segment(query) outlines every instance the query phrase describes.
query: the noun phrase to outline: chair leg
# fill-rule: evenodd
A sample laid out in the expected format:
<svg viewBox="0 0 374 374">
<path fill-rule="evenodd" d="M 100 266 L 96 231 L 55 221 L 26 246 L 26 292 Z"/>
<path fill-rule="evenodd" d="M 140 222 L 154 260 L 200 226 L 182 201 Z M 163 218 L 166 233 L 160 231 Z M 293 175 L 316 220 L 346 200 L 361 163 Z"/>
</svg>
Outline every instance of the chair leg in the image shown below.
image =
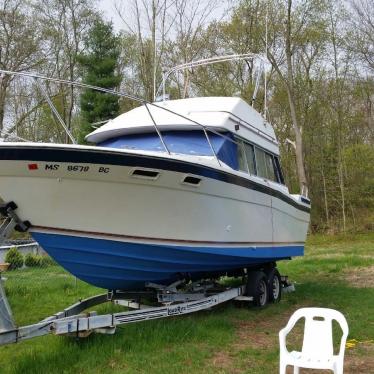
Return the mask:
<svg viewBox="0 0 374 374">
<path fill-rule="evenodd" d="M 280 369 L 279 373 L 282 374 L 286 374 L 286 372 L 287 364 L 282 362 L 280 364 Z"/>
<path fill-rule="evenodd" d="M 343 361 L 339 362 L 338 360 L 336 363 L 335 361 L 333 372 L 334 370 L 334 374 L 343 374 L 344 369 L 344 365 Z"/>
<path fill-rule="evenodd" d="M 299 367 L 295 366 L 294 367 L 294 374 L 299 374 Z"/>
<path fill-rule="evenodd" d="M 343 374 L 343 366 L 336 366 L 334 369 L 334 374 Z"/>
</svg>

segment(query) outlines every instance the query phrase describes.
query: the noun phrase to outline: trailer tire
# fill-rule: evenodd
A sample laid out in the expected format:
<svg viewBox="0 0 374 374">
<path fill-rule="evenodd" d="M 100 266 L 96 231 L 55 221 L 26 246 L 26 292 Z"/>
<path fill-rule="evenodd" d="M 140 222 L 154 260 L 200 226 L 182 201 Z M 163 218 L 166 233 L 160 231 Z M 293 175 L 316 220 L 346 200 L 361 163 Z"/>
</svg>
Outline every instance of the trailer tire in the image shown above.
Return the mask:
<svg viewBox="0 0 374 374">
<path fill-rule="evenodd" d="M 253 297 L 253 305 L 260 308 L 265 307 L 268 301 L 269 289 L 268 284 L 268 280 L 264 272 L 259 271 L 255 271 L 248 274 L 247 283 L 247 291 L 246 289 L 247 296 Z"/>
<path fill-rule="evenodd" d="M 268 288 L 269 302 L 273 303 L 277 303 L 281 300 L 282 292 L 282 288 L 281 277 L 279 272 L 277 268 L 273 268 L 268 274 Z"/>
</svg>

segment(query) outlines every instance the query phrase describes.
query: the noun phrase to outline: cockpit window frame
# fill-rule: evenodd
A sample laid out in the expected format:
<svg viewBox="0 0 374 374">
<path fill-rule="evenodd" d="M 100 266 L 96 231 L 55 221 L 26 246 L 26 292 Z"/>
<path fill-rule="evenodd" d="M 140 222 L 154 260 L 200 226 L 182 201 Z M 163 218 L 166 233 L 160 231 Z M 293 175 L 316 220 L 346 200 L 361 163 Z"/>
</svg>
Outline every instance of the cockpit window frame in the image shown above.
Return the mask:
<svg viewBox="0 0 374 374">
<path fill-rule="evenodd" d="M 241 170 L 238 166 L 238 170 L 246 173 L 250 175 L 254 175 L 258 177 L 263 178 L 272 182 L 277 183 L 281 185 L 285 185 L 282 169 L 280 164 L 280 160 L 279 156 L 268 150 L 267 150 L 260 146 L 237 135 L 234 136 L 235 140 L 238 145 L 238 150 L 237 152 L 239 161 L 239 152 L 243 152 L 243 157 L 247 165 L 246 170 Z M 270 179 L 266 176 L 262 176 L 258 174 L 258 161 L 256 155 L 256 149 L 263 152 L 268 155 L 271 156 L 274 173 L 275 180 Z M 252 147 L 253 147 L 254 159 L 255 174 L 250 172 L 249 171 L 249 167 L 247 159 L 247 155 L 245 151 L 245 144 L 247 144 Z"/>
</svg>

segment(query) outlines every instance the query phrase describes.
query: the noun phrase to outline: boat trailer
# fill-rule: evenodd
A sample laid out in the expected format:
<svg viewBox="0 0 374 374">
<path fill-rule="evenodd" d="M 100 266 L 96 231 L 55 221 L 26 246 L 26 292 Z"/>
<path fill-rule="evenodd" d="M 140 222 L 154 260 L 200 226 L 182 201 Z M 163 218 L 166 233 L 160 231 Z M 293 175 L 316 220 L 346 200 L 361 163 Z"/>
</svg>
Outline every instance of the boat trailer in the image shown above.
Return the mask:
<svg viewBox="0 0 374 374">
<path fill-rule="evenodd" d="M 185 283 L 182 279 L 168 286 L 148 283 L 145 291 L 132 292 L 118 291 L 112 291 L 84 299 L 53 315 L 37 323 L 21 327 L 17 327 L 14 321 L 11 309 L 7 299 L 3 285 L 3 280 L 0 272 L 0 345 L 15 343 L 32 338 L 49 334 L 73 336 L 79 338 L 88 336 L 93 332 L 107 334 L 114 334 L 117 326 L 125 324 L 186 314 L 209 309 L 217 305 L 234 299 L 242 303 L 254 302 L 254 297 L 246 295 L 248 286 L 242 285 L 235 287 L 227 288 L 213 281 L 201 281 L 187 284 L 182 292 L 177 288 Z M 13 230 L 26 231 L 31 226 L 30 222 L 20 220 L 15 212 L 17 205 L 13 202 L 5 204 L 0 204 L 0 215 L 4 216 L 5 220 L 0 226 L 0 246 L 11 234 Z M 98 315 L 95 311 L 82 313 L 87 309 L 108 302 L 125 307 L 130 310 L 102 315 Z M 155 297 L 159 306 L 153 306 L 141 304 L 141 299 Z M 287 277 L 281 277 L 283 291 L 292 291 L 293 286 L 288 283 Z"/>
<path fill-rule="evenodd" d="M 240 300 L 251 300 L 251 298 L 243 296 L 243 287 L 232 288 L 213 294 L 198 300 L 175 304 L 153 307 L 141 304 L 134 299 L 123 299 L 120 294 L 107 293 L 95 296 L 82 300 L 71 306 L 37 323 L 31 325 L 20 327 L 16 327 L 13 320 L 10 308 L 8 303 L 0 279 L 0 345 L 18 342 L 40 336 L 49 334 L 74 336 L 78 338 L 87 336 L 93 332 L 108 334 L 114 334 L 117 326 L 120 325 L 148 320 L 170 317 L 208 309 L 227 301 L 240 297 Z M 99 315 L 95 312 L 90 312 L 83 314 L 80 312 L 92 307 L 107 302 L 113 302 L 133 310 L 102 315 Z M 181 298 L 182 293 L 178 293 L 178 297 Z"/>
</svg>

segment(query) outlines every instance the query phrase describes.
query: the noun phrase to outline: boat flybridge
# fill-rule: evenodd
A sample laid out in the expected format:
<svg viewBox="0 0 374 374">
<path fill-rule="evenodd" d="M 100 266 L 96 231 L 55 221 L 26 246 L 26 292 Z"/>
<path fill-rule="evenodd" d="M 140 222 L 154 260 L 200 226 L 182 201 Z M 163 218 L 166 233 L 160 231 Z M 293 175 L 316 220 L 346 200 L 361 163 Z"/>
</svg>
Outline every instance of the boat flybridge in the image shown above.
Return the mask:
<svg viewBox="0 0 374 374">
<path fill-rule="evenodd" d="M 280 278 L 275 266 L 276 261 L 303 255 L 304 244 L 309 222 L 310 202 L 306 196 L 290 194 L 284 182 L 279 155 L 279 146 L 272 126 L 254 107 L 237 97 L 201 97 L 148 103 L 142 100 L 140 106 L 116 117 L 86 136 L 86 140 L 93 145 L 0 142 L 0 195 L 5 202 L 10 202 L 2 210 L 17 218 L 17 229 L 28 229 L 31 235 L 60 265 L 80 279 L 99 287 L 115 291 L 144 290 L 151 284 L 167 286 L 176 282 L 218 278 L 224 275 L 248 276 L 248 285 L 265 275 L 269 284 L 280 283 Z M 31 75 L 39 85 L 40 76 Z M 88 85 L 67 82 L 84 88 Z M 113 91 L 92 87 L 105 92 Z"/>
</svg>

